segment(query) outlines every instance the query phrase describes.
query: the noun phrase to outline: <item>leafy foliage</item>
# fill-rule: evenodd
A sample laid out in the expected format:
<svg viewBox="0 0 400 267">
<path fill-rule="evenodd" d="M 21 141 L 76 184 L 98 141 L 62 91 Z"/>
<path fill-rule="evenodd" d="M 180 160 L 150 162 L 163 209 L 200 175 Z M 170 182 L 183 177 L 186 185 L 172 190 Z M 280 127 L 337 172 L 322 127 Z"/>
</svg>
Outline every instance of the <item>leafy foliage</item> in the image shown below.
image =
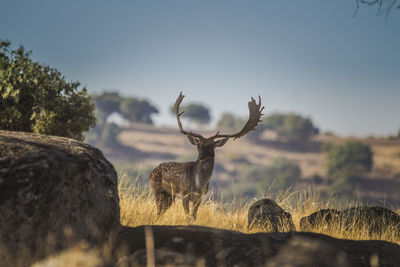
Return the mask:
<svg viewBox="0 0 400 267">
<path fill-rule="evenodd" d="M 132 121 L 152 124 L 153 122 L 151 119 L 152 114 L 156 114 L 160 112 L 152 105 L 146 100 L 142 100 L 130 97 L 126 98 L 121 96 L 116 92 L 103 92 L 103 93 L 94 97 L 95 104 L 98 110 L 98 115 L 104 123 L 108 116 L 115 112 L 119 113 L 129 120 Z"/>
<path fill-rule="evenodd" d="M 260 188 L 264 193 L 270 188 L 280 191 L 280 190 L 284 190 L 292 186 L 300 179 L 301 175 L 301 170 L 299 166 L 294 162 L 286 158 L 279 157 L 275 159 L 270 165 L 266 166 L 248 166 L 239 170 L 239 174 L 240 178 L 244 180 L 248 184 L 255 188 Z"/>
<path fill-rule="evenodd" d="M 96 114 L 97 118 L 100 123 L 104 123 L 109 115 L 110 115 L 115 112 L 120 112 L 120 105 L 123 100 L 123 96 L 122 98 L 117 92 L 103 92 L 102 94 L 94 96 L 94 100 L 96 107 Z"/>
<path fill-rule="evenodd" d="M 201 124 L 207 124 L 210 122 L 211 118 L 209 110 L 210 109 L 201 104 L 195 103 L 189 103 L 189 104 L 181 106 L 180 110 L 185 112 L 182 118 L 188 118 L 190 119 L 196 123 Z M 175 115 L 173 106 L 172 105 L 170 111 L 172 115 Z"/>
<path fill-rule="evenodd" d="M 327 151 L 328 155 L 328 175 L 333 184 L 332 186 L 337 189 L 340 188 L 343 192 L 343 189 L 350 184 L 350 180 L 354 177 L 358 177 L 366 172 L 368 172 L 372 169 L 373 163 L 373 154 L 370 147 L 361 143 L 357 141 L 349 141 L 344 144 L 340 145 L 331 145 Z M 352 188 L 347 188 L 348 192 Z"/>
<path fill-rule="evenodd" d="M 122 131 L 121 130 L 115 123 L 105 123 L 100 134 L 100 137 L 97 144 L 96 145 L 104 147 L 119 147 L 120 145 L 119 141 L 117 139 L 118 134 Z"/>
<path fill-rule="evenodd" d="M 88 131 L 90 127 L 94 126 L 96 122 L 94 111 L 95 107 L 92 100 L 85 87 L 79 90 L 80 82 L 66 82 L 64 77 L 57 70 L 46 65 L 37 63 L 30 58 L 31 51 L 26 51 L 24 47 L 22 46 L 15 50 L 10 49 L 11 42 L 7 41 L 0 41 L 0 128 L 15 131 L 24 131 L 68 137 L 83 140 L 83 132 Z"/>
<path fill-rule="evenodd" d="M 153 106 L 148 102 L 145 100 L 140 100 L 133 98 L 125 98 L 121 103 L 120 108 L 121 114 L 126 118 L 131 121 L 153 124 L 153 122 L 151 119 L 151 114 L 156 113 L 160 112 Z"/>
<path fill-rule="evenodd" d="M 221 117 L 217 123 L 217 126 L 218 130 L 222 131 L 233 132 L 237 132 L 241 130 L 245 124 L 247 120 L 237 117 L 230 113 L 223 113 Z"/>
<path fill-rule="evenodd" d="M 276 113 L 269 116 L 264 119 L 262 124 L 264 129 L 268 129 L 276 132 L 280 140 L 288 142 L 299 143 L 306 141 L 313 135 L 318 134 L 318 129 L 313 125 L 312 121 L 308 118 L 304 118 L 301 116 L 293 113 L 287 114 L 280 113 Z"/>
</svg>

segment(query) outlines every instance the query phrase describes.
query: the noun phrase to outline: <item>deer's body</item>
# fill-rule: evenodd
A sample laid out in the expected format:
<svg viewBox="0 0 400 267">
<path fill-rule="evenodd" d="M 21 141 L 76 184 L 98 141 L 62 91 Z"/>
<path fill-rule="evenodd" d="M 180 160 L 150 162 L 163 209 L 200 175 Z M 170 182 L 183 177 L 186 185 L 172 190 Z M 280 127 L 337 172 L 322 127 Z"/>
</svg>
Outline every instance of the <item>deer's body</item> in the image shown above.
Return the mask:
<svg viewBox="0 0 400 267">
<path fill-rule="evenodd" d="M 196 219 L 196 215 L 203 195 L 207 193 L 209 186 L 209 181 L 213 172 L 214 160 L 214 151 L 216 147 L 222 146 L 231 138 L 239 138 L 255 128 L 262 114 L 261 99 L 257 105 L 253 98 L 249 104 L 250 116 L 248 121 L 241 131 L 232 135 L 220 135 L 219 133 L 209 138 L 205 138 L 199 134 L 184 131 L 180 119 L 179 106 L 184 97 L 181 93 L 176 101 L 174 108 L 176 115 L 180 132 L 188 137 L 190 143 L 197 146 L 198 152 L 198 158 L 196 161 L 180 163 L 178 162 L 166 162 L 159 165 L 151 172 L 149 177 L 151 186 L 155 196 L 157 207 L 157 215 L 160 216 L 172 205 L 176 197 L 181 197 L 186 215 L 191 215 L 191 219 Z M 189 202 L 193 202 L 193 208 L 190 214 Z"/>
<path fill-rule="evenodd" d="M 189 214 L 189 201 L 193 202 L 193 207 L 192 218 L 195 219 L 197 210 L 200 204 L 202 196 L 207 193 L 209 186 L 209 181 L 211 177 L 213 169 L 214 159 L 209 159 L 204 161 L 199 160 L 195 161 L 182 163 L 176 162 L 167 162 L 159 164 L 150 174 L 150 181 L 156 200 L 159 204 L 157 206 L 157 214 L 160 215 L 164 213 L 172 204 L 176 197 L 182 198 L 184 209 L 187 214 Z"/>
</svg>

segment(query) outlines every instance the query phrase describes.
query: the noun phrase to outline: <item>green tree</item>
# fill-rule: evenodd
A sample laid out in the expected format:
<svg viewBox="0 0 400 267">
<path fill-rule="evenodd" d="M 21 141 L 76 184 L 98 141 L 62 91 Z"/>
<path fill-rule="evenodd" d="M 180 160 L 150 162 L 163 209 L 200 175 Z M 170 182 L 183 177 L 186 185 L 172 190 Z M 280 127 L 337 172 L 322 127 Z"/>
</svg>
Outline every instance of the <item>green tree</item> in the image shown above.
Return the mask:
<svg viewBox="0 0 400 267">
<path fill-rule="evenodd" d="M 191 103 L 187 105 L 182 107 L 182 110 L 185 110 L 185 116 L 191 119 L 195 122 L 199 124 L 207 124 L 209 123 L 211 119 L 210 115 L 209 110 L 208 108 L 201 104 L 193 103 Z"/>
<path fill-rule="evenodd" d="M 0 41 L 0 129 L 31 132 L 68 137 L 83 140 L 83 132 L 87 131 L 96 124 L 96 119 L 94 113 L 95 106 L 85 87 L 79 90 L 80 82 L 66 82 L 64 77 L 57 70 L 46 65 L 37 63 L 30 58 L 31 51 L 26 51 L 22 45 L 17 50 L 11 50 L 11 41 Z"/>
<path fill-rule="evenodd" d="M 122 131 L 121 130 L 115 123 L 105 123 L 102 128 L 102 129 L 99 140 L 96 144 L 97 145 L 108 147 L 120 147 L 121 145 L 117 139 L 118 134 Z"/>
<path fill-rule="evenodd" d="M 201 104 L 197 103 L 190 103 L 186 105 L 185 105 L 180 108 L 181 111 L 184 111 L 184 115 L 181 117 L 190 119 L 196 123 L 199 124 L 207 124 L 210 122 L 211 118 L 209 110 L 210 109 Z M 172 105 L 170 109 L 171 114 L 175 116 L 174 109 Z"/>
<path fill-rule="evenodd" d="M 373 154 L 370 147 L 367 145 L 365 145 L 358 141 L 349 141 L 341 145 L 336 145 L 328 146 L 327 152 L 328 154 L 328 176 L 332 177 L 338 175 L 342 176 L 344 175 L 348 177 L 353 176 L 358 176 L 365 173 L 371 171 L 373 164 Z"/>
<path fill-rule="evenodd" d="M 318 129 L 313 125 L 312 121 L 308 118 L 304 118 L 301 116 L 293 113 L 287 114 L 280 113 L 276 113 L 266 117 L 263 121 L 262 128 L 271 130 L 277 133 L 279 140 L 289 142 L 295 143 L 299 143 L 307 141 L 311 136 L 318 133 Z"/>
<path fill-rule="evenodd" d="M 301 177 L 301 170 L 299 166 L 294 162 L 286 158 L 280 157 L 273 160 L 271 164 L 267 166 L 247 166 L 239 168 L 239 174 L 240 180 L 246 181 L 246 184 L 250 184 L 251 186 L 256 187 L 264 191 L 263 193 L 270 187 L 276 190 L 284 190 L 295 184 Z"/>
<path fill-rule="evenodd" d="M 151 115 L 155 113 L 155 114 L 159 113 L 158 109 L 150 104 L 149 102 L 145 100 L 141 100 L 133 98 L 125 98 L 121 103 L 120 107 L 120 111 L 123 116 L 127 119 L 131 121 L 146 123 L 153 124 L 153 122 L 151 118 Z"/>
<path fill-rule="evenodd" d="M 134 122 L 153 123 L 151 117 L 154 113 L 159 113 L 156 107 L 155 107 L 145 100 L 140 100 L 135 98 L 129 97 L 128 98 L 120 96 L 117 92 L 103 92 L 103 93 L 94 97 L 95 105 L 96 103 L 97 113 L 98 118 L 103 123 L 107 120 L 108 116 L 115 112 L 119 113 L 129 120 Z"/>
<path fill-rule="evenodd" d="M 237 132 L 241 130 L 245 124 L 247 120 L 237 117 L 230 113 L 223 113 L 221 117 L 217 123 L 217 126 L 218 130 L 222 131 L 233 132 Z"/>
<path fill-rule="evenodd" d="M 94 95 L 94 102 L 96 106 L 96 115 L 98 120 L 101 124 L 105 122 L 109 115 L 110 115 L 115 112 L 122 113 L 120 112 L 120 108 L 121 102 L 125 99 L 116 92 L 104 92 L 99 95 Z"/>
</svg>

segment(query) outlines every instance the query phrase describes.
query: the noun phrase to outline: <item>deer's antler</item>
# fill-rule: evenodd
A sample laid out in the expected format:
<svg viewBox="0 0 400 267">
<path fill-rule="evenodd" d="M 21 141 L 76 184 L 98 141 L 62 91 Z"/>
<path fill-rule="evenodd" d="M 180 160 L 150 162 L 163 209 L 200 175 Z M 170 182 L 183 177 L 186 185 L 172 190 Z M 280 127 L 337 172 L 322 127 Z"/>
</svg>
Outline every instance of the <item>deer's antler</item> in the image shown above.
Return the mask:
<svg viewBox="0 0 400 267">
<path fill-rule="evenodd" d="M 180 120 L 180 117 L 184 112 L 185 111 L 179 112 L 179 107 L 182 101 L 185 96 L 184 96 L 181 91 L 180 94 L 177 99 L 174 105 L 174 112 L 176 115 L 178 126 L 181 134 L 188 135 L 204 140 L 202 139 L 205 139 L 202 135 L 191 132 L 186 132 L 188 131 L 183 130 L 182 124 Z"/>
<path fill-rule="evenodd" d="M 227 138 L 227 137 L 236 139 L 241 137 L 245 135 L 251 131 L 255 129 L 255 128 L 261 120 L 260 119 L 263 114 L 262 113 L 265 107 L 261 107 L 261 98 L 259 95 L 259 101 L 258 105 L 252 97 L 248 104 L 249 110 L 249 118 L 242 130 L 237 133 L 233 134 L 219 134 L 219 132 L 218 132 L 212 137 L 213 139 L 218 138 Z"/>
</svg>

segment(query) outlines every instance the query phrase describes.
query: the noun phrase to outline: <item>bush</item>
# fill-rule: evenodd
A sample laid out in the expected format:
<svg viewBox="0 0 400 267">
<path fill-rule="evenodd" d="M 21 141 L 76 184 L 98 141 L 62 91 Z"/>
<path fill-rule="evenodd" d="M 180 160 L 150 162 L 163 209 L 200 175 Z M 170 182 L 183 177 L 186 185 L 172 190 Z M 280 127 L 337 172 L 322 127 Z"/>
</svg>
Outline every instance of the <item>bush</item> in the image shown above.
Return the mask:
<svg viewBox="0 0 400 267">
<path fill-rule="evenodd" d="M 122 131 L 121 130 L 115 123 L 105 123 L 102 128 L 99 138 L 97 145 L 105 147 L 120 147 L 121 145 L 117 139 L 118 134 Z"/>
<path fill-rule="evenodd" d="M 291 113 L 289 114 L 276 113 L 266 117 L 263 121 L 262 128 L 271 130 L 277 133 L 279 140 L 292 143 L 301 143 L 306 141 L 312 136 L 318 133 L 319 131 L 313 124 L 309 118 L 304 118 L 299 115 Z"/>
<path fill-rule="evenodd" d="M 349 141 L 344 144 L 340 145 L 335 145 L 331 146 L 328 150 L 328 176 L 332 176 L 339 173 L 343 174 L 344 173 L 348 176 L 358 176 L 365 173 L 371 171 L 373 164 L 373 154 L 370 147 L 361 143 L 357 141 Z"/>
<path fill-rule="evenodd" d="M 222 131 L 231 132 L 237 132 L 241 130 L 245 124 L 246 122 L 246 120 L 238 117 L 236 117 L 230 113 L 223 113 L 221 117 L 217 123 L 217 126 L 218 130 Z"/>
<path fill-rule="evenodd" d="M 92 99 L 85 88 L 79 89 L 80 82 L 66 82 L 64 77 L 57 70 L 46 65 L 37 63 L 30 58 L 31 51 L 26 51 L 22 45 L 17 50 L 11 50 L 9 41 L 0 41 L 0 129 L 31 132 L 74 138 L 79 140 L 83 140 L 83 132 L 87 131 L 96 124 L 96 119 L 94 113 L 95 108 Z"/>
<path fill-rule="evenodd" d="M 271 189 L 280 191 L 281 190 L 285 190 L 293 185 L 300 179 L 301 175 L 301 169 L 297 164 L 290 160 L 285 158 L 276 158 L 270 165 L 266 166 L 251 166 L 240 169 L 238 174 L 241 180 L 243 179 L 246 183 L 262 191 L 260 193 L 264 194 L 267 190 Z"/>
<path fill-rule="evenodd" d="M 116 92 L 103 92 L 102 94 L 94 96 L 94 100 L 96 105 L 98 118 L 101 123 L 105 123 L 108 117 L 113 113 L 118 113 L 128 120 L 134 122 L 139 122 L 144 123 L 153 124 L 151 117 L 154 113 L 155 114 L 159 113 L 158 109 L 146 100 L 142 100 L 130 97 L 126 98 L 121 96 Z"/>
<path fill-rule="evenodd" d="M 198 103 L 189 103 L 189 104 L 181 106 L 180 109 L 181 112 L 184 111 L 182 118 L 187 118 L 200 125 L 205 125 L 209 123 L 211 119 L 210 113 L 210 109 L 206 106 L 202 104 Z M 170 111 L 171 115 L 176 115 L 174 110 L 174 106 L 171 106 Z"/>
</svg>

